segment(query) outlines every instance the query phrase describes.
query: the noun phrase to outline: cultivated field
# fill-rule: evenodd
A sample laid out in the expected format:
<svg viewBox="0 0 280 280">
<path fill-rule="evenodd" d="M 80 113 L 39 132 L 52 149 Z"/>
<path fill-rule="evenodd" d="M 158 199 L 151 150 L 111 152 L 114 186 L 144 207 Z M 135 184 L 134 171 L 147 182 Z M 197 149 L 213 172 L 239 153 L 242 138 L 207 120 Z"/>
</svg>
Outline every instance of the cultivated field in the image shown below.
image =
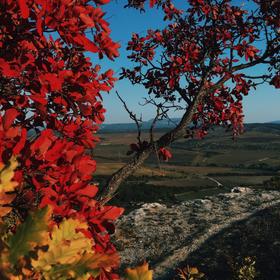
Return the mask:
<svg viewBox="0 0 280 280">
<path fill-rule="evenodd" d="M 128 206 L 130 203 L 141 202 L 161 201 L 172 203 L 179 200 L 198 198 L 227 191 L 234 186 L 251 186 L 255 188 L 261 188 L 264 181 L 280 174 L 280 125 L 264 124 L 252 124 L 246 126 L 246 132 L 241 136 L 233 140 L 230 134 L 221 129 L 213 130 L 204 140 L 180 140 L 173 144 L 171 148 L 174 157 L 167 163 L 159 162 L 154 154 L 139 171 L 125 183 L 121 187 L 113 202 Z M 96 174 L 96 181 L 103 185 L 108 176 L 120 168 L 130 158 L 126 154 L 129 148 L 129 144 L 135 142 L 135 132 L 123 132 L 115 133 L 100 133 L 102 140 L 94 151 L 94 156 L 98 163 L 98 168 Z M 143 138 L 148 137 L 148 133 L 143 133 Z"/>
</svg>

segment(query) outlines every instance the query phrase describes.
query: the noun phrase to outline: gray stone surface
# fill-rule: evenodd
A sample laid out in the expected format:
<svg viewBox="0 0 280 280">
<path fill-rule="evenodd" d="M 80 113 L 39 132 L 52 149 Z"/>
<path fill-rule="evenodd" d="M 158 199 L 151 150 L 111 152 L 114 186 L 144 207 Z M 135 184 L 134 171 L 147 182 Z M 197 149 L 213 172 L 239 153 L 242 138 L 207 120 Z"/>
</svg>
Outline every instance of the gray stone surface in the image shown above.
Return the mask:
<svg viewBox="0 0 280 280">
<path fill-rule="evenodd" d="M 244 220 L 255 214 L 259 211 L 280 203 L 280 192 L 274 191 L 264 191 L 262 192 L 247 188 L 235 188 L 232 192 L 196 200 L 188 201 L 169 207 L 163 204 L 156 203 L 144 204 L 139 208 L 122 217 L 117 223 L 114 237 L 116 245 L 121 255 L 123 267 L 136 265 L 146 259 L 152 266 L 155 273 L 155 279 L 163 278 L 170 268 L 178 267 L 178 264 L 187 259 L 189 255 L 200 247 L 204 242 L 230 225 L 234 222 Z"/>
</svg>

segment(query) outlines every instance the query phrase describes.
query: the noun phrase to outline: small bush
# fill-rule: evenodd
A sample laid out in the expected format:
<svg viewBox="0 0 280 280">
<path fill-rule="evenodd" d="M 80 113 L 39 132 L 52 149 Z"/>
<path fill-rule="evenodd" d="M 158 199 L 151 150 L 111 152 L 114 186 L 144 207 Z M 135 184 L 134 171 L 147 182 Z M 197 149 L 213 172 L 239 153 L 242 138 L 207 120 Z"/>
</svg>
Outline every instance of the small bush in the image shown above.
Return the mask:
<svg viewBox="0 0 280 280">
<path fill-rule="evenodd" d="M 234 272 L 234 280 L 252 280 L 256 279 L 257 275 L 257 272 L 255 266 L 256 263 L 255 258 L 251 257 L 245 257 L 241 264 L 242 265 L 236 265 L 236 268 Z"/>
</svg>

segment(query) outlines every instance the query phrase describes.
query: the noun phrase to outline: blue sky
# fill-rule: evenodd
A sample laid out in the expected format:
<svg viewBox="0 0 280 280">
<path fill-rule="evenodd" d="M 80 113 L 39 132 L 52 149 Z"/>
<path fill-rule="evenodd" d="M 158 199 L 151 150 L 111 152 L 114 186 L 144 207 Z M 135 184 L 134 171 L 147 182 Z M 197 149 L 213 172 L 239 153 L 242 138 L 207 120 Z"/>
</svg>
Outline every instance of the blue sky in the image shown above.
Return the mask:
<svg viewBox="0 0 280 280">
<path fill-rule="evenodd" d="M 147 30 L 164 27 L 166 23 L 162 21 L 162 11 L 155 9 L 146 9 L 145 14 L 133 9 L 122 9 L 125 1 L 121 0 L 117 1 L 113 1 L 103 9 L 107 12 L 105 17 L 110 23 L 112 31 L 112 38 L 121 44 L 120 57 L 113 62 L 105 59 L 99 63 L 105 68 L 112 68 L 118 75 L 122 66 L 128 66 L 129 62 L 127 58 L 128 53 L 126 50 L 126 45 L 130 38 L 132 33 L 135 32 L 144 35 Z M 126 101 L 130 109 L 137 113 L 138 115 L 142 114 L 144 120 L 150 119 L 154 116 L 154 112 L 153 108 L 140 106 L 139 103 L 143 102 L 143 97 L 147 96 L 144 88 L 140 86 L 133 86 L 127 81 L 123 80 L 117 82 L 114 90 L 107 94 L 103 94 L 104 105 L 107 110 L 106 117 L 106 123 L 130 122 L 128 115 L 117 98 L 115 92 L 116 89 Z M 280 91 L 266 85 L 259 87 L 256 91 L 252 91 L 244 100 L 245 122 L 265 122 L 273 120 L 280 120 Z M 177 0 L 181 7 L 184 7 L 186 1 L 181 0 Z M 92 59 L 95 64 L 96 57 Z M 179 116 L 175 114 L 174 117 Z"/>
</svg>

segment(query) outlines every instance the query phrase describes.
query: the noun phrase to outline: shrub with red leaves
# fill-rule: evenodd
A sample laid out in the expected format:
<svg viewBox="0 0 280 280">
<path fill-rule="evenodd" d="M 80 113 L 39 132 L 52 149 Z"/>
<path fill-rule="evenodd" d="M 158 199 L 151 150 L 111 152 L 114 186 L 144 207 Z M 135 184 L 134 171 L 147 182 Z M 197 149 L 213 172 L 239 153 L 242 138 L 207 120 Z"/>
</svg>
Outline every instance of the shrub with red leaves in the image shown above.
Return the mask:
<svg viewBox="0 0 280 280">
<path fill-rule="evenodd" d="M 59 222 L 64 218 L 78 218 L 88 223 L 88 235 L 95 240 L 95 252 L 111 253 L 116 250 L 110 242 L 109 234 L 113 231 L 113 221 L 121 215 L 122 209 L 110 206 L 101 206 L 94 198 L 99 188 L 92 183 L 92 176 L 96 168 L 96 162 L 87 154 L 87 150 L 93 148 L 98 139 L 95 135 L 99 124 L 103 122 L 105 110 L 102 105 L 101 92 L 111 90 L 115 80 L 112 70 L 102 73 L 99 65 L 93 65 L 85 55 L 86 51 L 96 53 L 101 58 L 105 56 L 112 60 L 118 55 L 119 45 L 110 38 L 110 29 L 100 5 L 108 3 L 110 1 L 99 1 L 79 0 L 75 1 L 61 0 L 0 0 L 0 21 L 0 109 L 3 114 L 0 118 L 0 163 L 7 164 L 12 156 L 16 156 L 19 163 L 14 179 L 19 183 L 16 190 L 17 194 L 13 204 L 14 209 L 23 217 L 22 204 L 26 210 L 47 205 L 52 207 L 54 222 Z M 113 279 L 117 276 L 104 270 L 99 279 Z M 86 36 L 88 29 L 92 35 Z"/>
</svg>

